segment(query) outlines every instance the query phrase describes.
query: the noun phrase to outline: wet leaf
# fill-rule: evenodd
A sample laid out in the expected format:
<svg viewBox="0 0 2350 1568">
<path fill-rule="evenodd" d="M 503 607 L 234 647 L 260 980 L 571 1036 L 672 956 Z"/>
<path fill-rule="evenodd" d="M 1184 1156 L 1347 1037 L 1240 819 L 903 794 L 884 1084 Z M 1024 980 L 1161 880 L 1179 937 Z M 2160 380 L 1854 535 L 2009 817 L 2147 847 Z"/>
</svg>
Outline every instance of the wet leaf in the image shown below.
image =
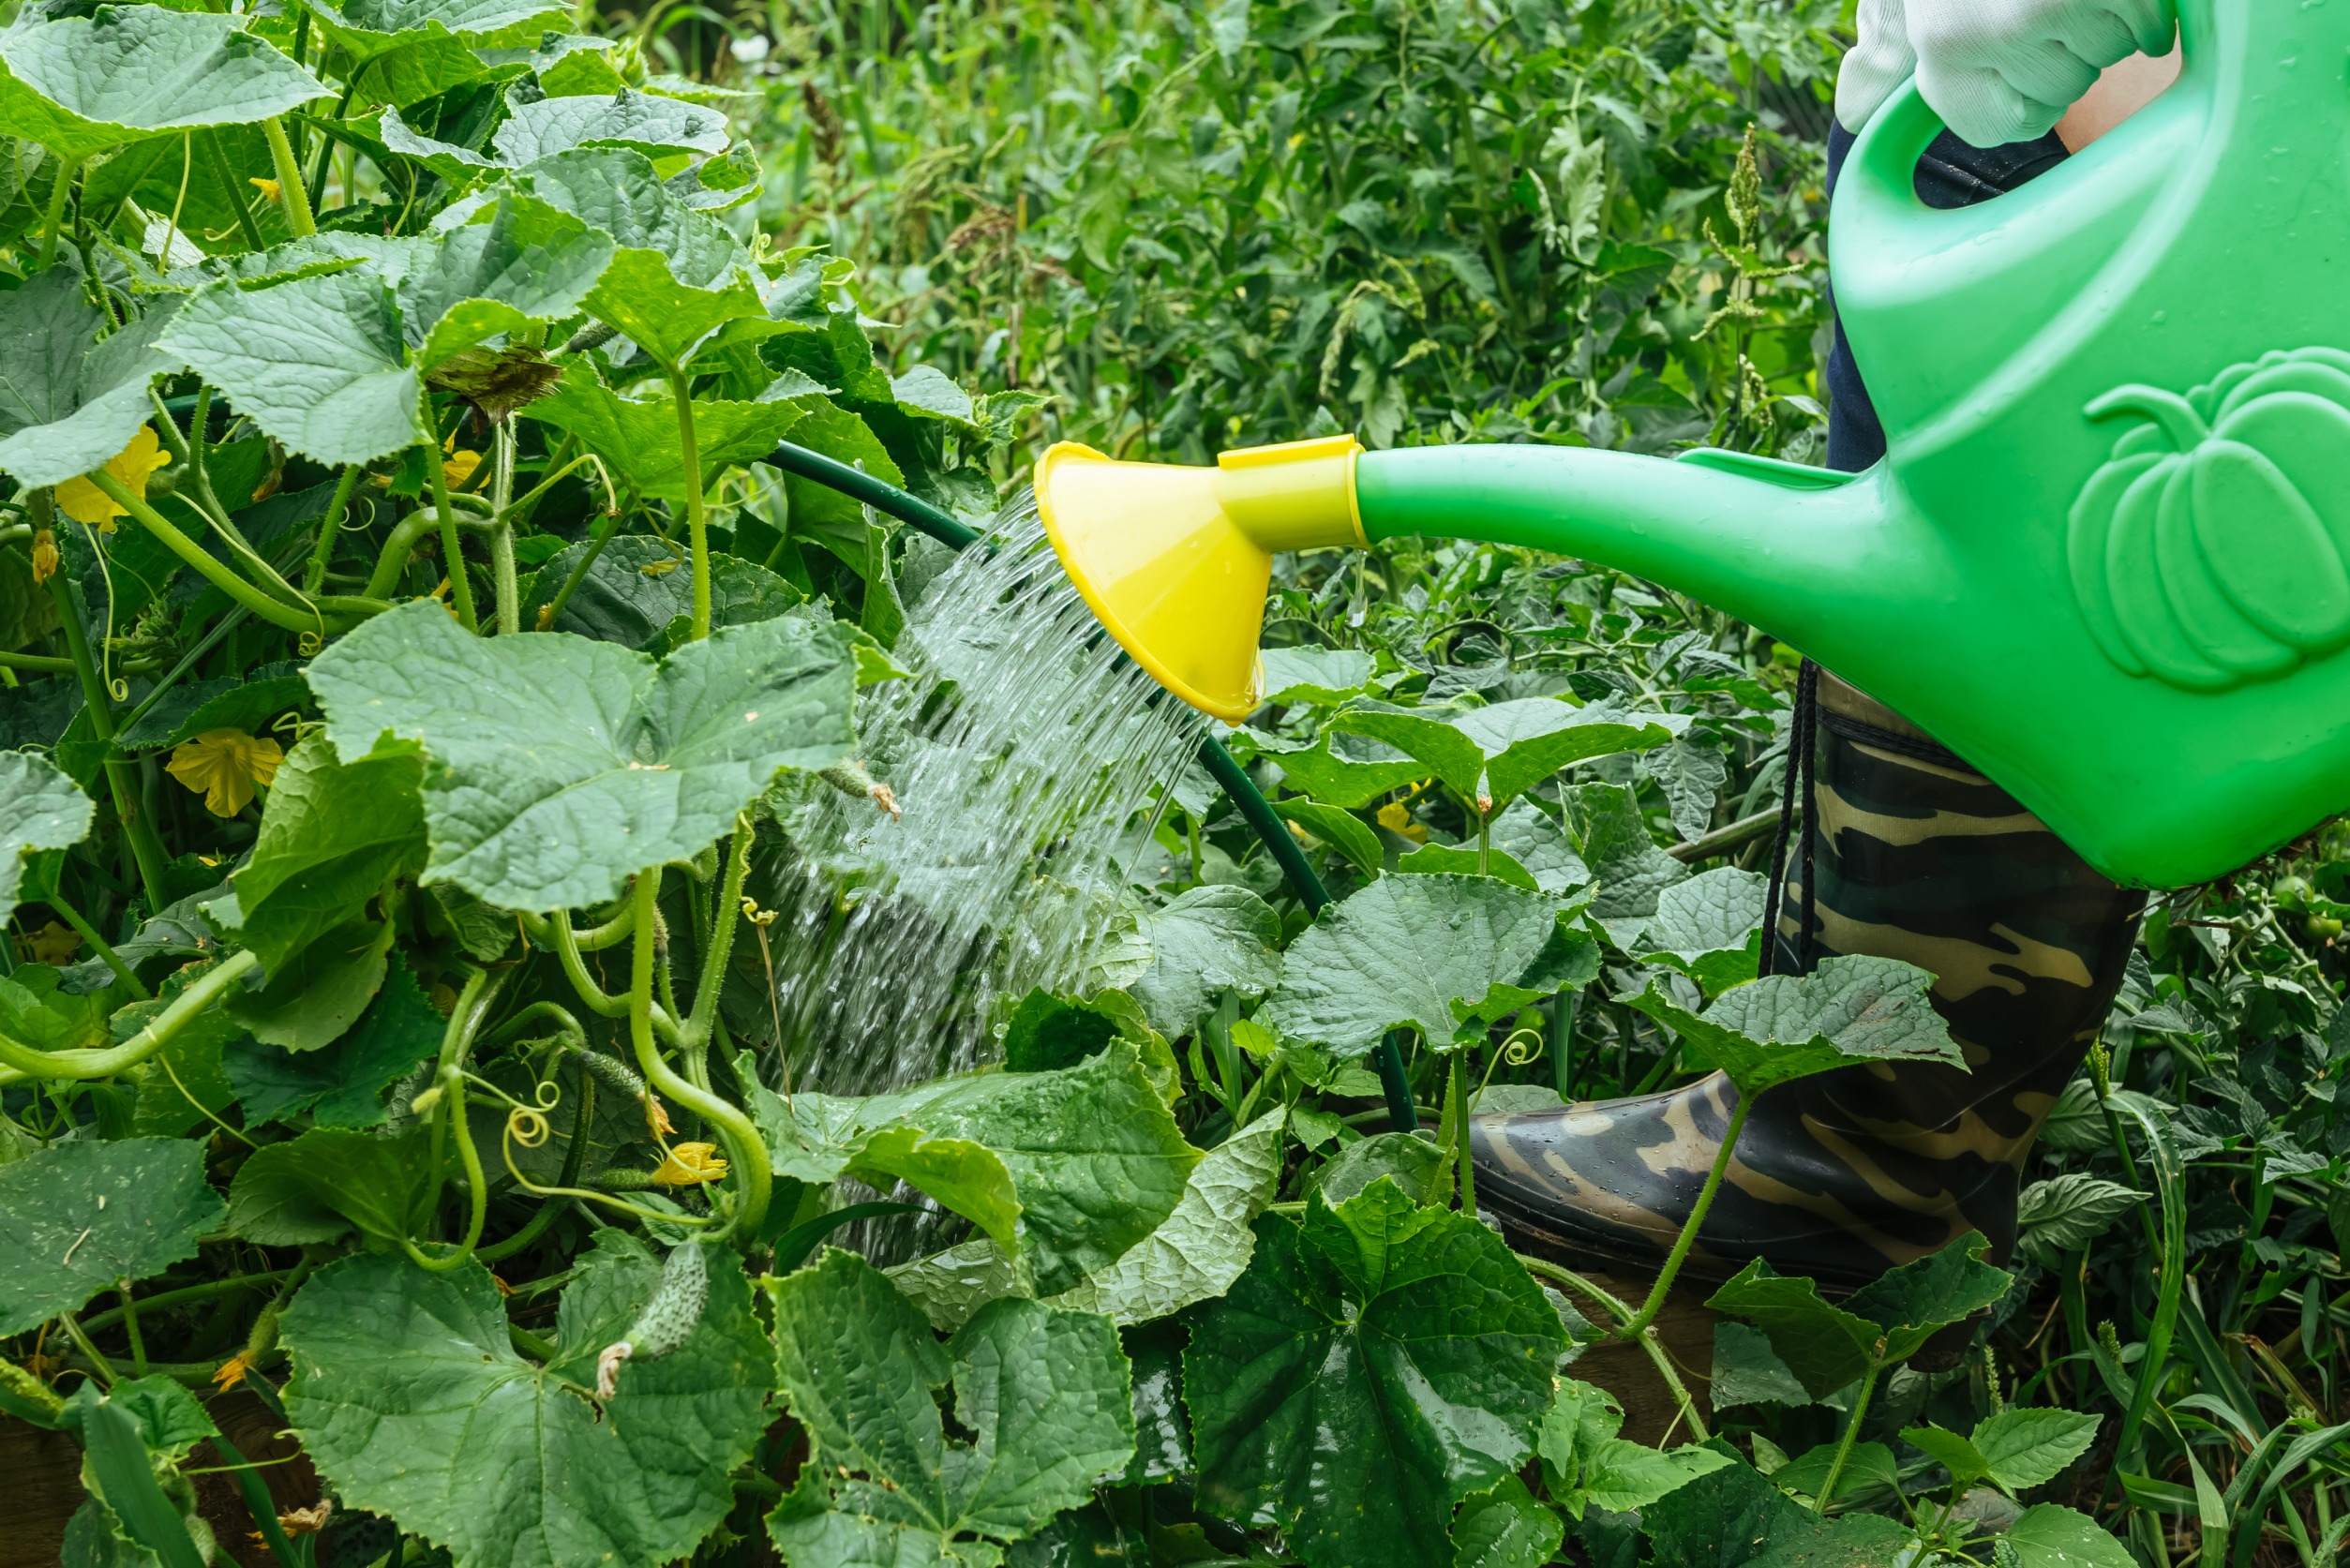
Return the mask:
<svg viewBox="0 0 2350 1568">
<path fill-rule="evenodd" d="M 859 1101 L 802 1092 L 787 1100 L 762 1089 L 751 1092 L 750 1107 L 769 1143 L 777 1173 L 821 1184 L 850 1173 L 884 1188 L 904 1179 L 975 1222 L 995 1242 L 1019 1256 L 1042 1295 L 1064 1291 L 1122 1257 L 1175 1211 L 1202 1154 L 1186 1142 L 1130 1041 L 1115 1040 L 1073 1068 L 1053 1072 L 974 1074 Z"/>
<path fill-rule="evenodd" d="M 1864 956 L 1827 958 L 1809 977 L 1774 975 L 1732 988 L 1699 1014 L 1680 1005 L 1657 980 L 1627 1004 L 1675 1032 L 1748 1094 L 1846 1065 L 1895 1060 L 1937 1061 L 1963 1068 L 1965 1060 L 1929 1000 L 1930 974 L 1900 961 Z"/>
<path fill-rule="evenodd" d="M 1107 1319 L 1014 1298 L 991 1303 L 944 1345 L 886 1277 L 856 1255 L 829 1249 L 817 1263 L 769 1286 L 775 1303 L 777 1379 L 787 1409 L 808 1427 L 811 1452 L 803 1481 L 769 1516 L 769 1532 L 791 1568 L 854 1568 L 862 1564 L 997 1561 L 991 1555 L 949 1551 L 948 1543 L 965 1532 L 995 1541 L 1017 1540 L 1090 1497 L 1096 1482 L 1122 1472 L 1136 1450 L 1128 1361 Z M 969 1442 L 949 1438 L 932 1391 L 950 1382 L 959 1429 L 973 1434 Z"/>
<path fill-rule="evenodd" d="M 1439 874 L 1382 878 L 1329 908 L 1287 949 L 1279 984 L 1256 1016 L 1258 1022 L 1284 1035 L 1354 1058 L 1369 1052 L 1390 1027 L 1416 1025 L 1433 1046 L 1448 1046 L 1460 1021 L 1498 985 L 1513 985 L 1533 969 L 1558 928 L 1557 907 L 1542 895 L 1482 877 Z"/>
<path fill-rule="evenodd" d="M 1173 1039 L 1188 1033 L 1223 991 L 1235 991 L 1253 1001 L 1280 978 L 1280 920 L 1271 908 L 1250 891 L 1233 887 L 1205 887 L 1190 889 L 1144 918 L 1153 956 L 1150 969 L 1130 988 L 1155 1029 Z"/>
<path fill-rule="evenodd" d="M 599 1351 L 626 1333 L 660 1285 L 662 1262 L 637 1238 L 605 1229 L 562 1292 L 552 1361 L 536 1367 L 511 1348 L 501 1296 L 486 1269 L 472 1262 L 436 1275 L 391 1254 L 349 1258 L 322 1268 L 283 1314 L 280 1330 L 294 1365 L 284 1400 L 309 1455 L 347 1506 L 392 1516 L 406 1530 L 449 1549 L 455 1568 L 565 1568 L 583 1561 L 664 1562 L 686 1556 L 734 1503 L 729 1473 L 749 1456 L 763 1426 L 773 1364 L 740 1265 L 731 1253 L 711 1255 L 706 1307 L 680 1350 L 620 1366 L 617 1396 L 600 1404 L 591 1396 Z"/>
<path fill-rule="evenodd" d="M 1452 1525 L 1455 1568 L 1539 1568 L 1551 1561 L 1563 1539 L 1564 1526 L 1557 1514 L 1533 1497 L 1522 1481 L 1514 1475 L 1505 1477 L 1488 1490 L 1470 1494 Z"/>
<path fill-rule="evenodd" d="M 1057 1307 L 1101 1312 L 1123 1326 L 1171 1315 L 1195 1303 L 1222 1295 L 1246 1268 L 1254 1248 L 1253 1221 L 1274 1199 L 1281 1170 L 1281 1110 L 1260 1116 L 1205 1156 L 1191 1171 L 1176 1206 L 1158 1227 L 1113 1262 L 1051 1300 Z"/>
<path fill-rule="evenodd" d="M 61 1312 L 75 1311 L 120 1279 L 142 1280 L 197 1254 L 196 1237 L 218 1226 L 223 1205 L 204 1180 L 202 1145 L 174 1140 L 139 1138 L 110 1142 L 62 1142 L 0 1167 L 0 1254 L 10 1261 L 0 1274 L 0 1335 L 24 1333 Z"/>
<path fill-rule="evenodd" d="M 1283 1528 L 1293 1549 L 1316 1568 L 1349 1568 L 1370 1563 L 1451 1568 L 1452 1543 L 1425 1521 L 1450 1517 L 1456 1503 L 1513 1473 L 1532 1453 L 1534 1431 L 1552 1396 L 1552 1366 L 1566 1341 L 1559 1317 L 1499 1236 L 1465 1215 L 1421 1207 L 1388 1180 L 1333 1208 L 1313 1195 L 1302 1224 L 1274 1215 L 1258 1219 L 1256 1256 L 1224 1299 L 1196 1309 L 1185 1366 L 1202 1505 L 1237 1523 Z"/>
</svg>

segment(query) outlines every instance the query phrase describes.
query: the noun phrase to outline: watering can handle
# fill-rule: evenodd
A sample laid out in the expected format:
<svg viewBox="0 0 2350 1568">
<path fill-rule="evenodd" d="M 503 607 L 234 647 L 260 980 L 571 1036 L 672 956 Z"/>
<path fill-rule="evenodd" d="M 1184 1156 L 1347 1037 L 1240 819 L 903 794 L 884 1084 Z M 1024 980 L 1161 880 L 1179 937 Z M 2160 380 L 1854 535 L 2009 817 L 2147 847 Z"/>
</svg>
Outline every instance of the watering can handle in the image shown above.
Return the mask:
<svg viewBox="0 0 2350 1568">
<path fill-rule="evenodd" d="M 1849 189 L 1853 205 L 1877 210 L 1935 211 L 1920 199 L 1915 188 L 1915 168 L 1921 157 L 1947 127 L 1941 117 L 1924 101 L 1912 75 L 1871 120 L 1859 138 L 1839 182 L 1839 206 Z M 2230 0 L 2179 0 L 2178 14 L 2183 63 L 2191 67 L 2210 47 L 2216 28 L 2213 7 Z"/>
<path fill-rule="evenodd" d="M 2196 158 L 2223 71 L 2250 72 L 2254 53 L 2243 47 L 2248 9 L 2277 0 L 2180 0 L 2182 74 L 2163 103 L 2125 124 L 2080 158 L 1994 201 L 1950 210 L 1932 209 L 1916 193 L 1915 168 L 1945 124 L 1909 82 L 1870 121 L 1850 152 L 1837 187 L 1828 245 L 1839 312 L 1892 445 L 1914 435 L 1931 446 L 1952 438 L 1988 389 L 2033 363 L 2068 352 L 2066 334 L 2050 332 L 2111 268 L 2147 245 L 2144 221 Z"/>
</svg>

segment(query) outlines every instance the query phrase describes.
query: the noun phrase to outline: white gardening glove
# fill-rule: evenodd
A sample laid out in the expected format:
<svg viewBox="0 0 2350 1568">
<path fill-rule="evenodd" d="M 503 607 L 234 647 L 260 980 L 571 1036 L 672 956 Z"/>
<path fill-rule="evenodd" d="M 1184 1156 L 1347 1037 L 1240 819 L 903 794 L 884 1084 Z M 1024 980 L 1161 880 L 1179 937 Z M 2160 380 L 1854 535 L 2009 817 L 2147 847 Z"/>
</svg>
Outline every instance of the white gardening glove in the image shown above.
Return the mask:
<svg viewBox="0 0 2350 1568">
<path fill-rule="evenodd" d="M 1921 94 L 1957 136 L 1979 148 L 2031 140 L 2045 134 L 2097 81 L 2102 69 L 2136 52 L 2167 54 L 2176 28 L 2175 0 L 1907 0 L 1908 33 Z"/>
<path fill-rule="evenodd" d="M 1881 105 L 1912 73 L 1917 61 L 1909 41 L 1903 0 L 1860 0 L 1856 16 L 1858 41 L 1842 62 L 1835 92 L 1835 115 L 1848 130 L 1858 132 Z"/>
</svg>

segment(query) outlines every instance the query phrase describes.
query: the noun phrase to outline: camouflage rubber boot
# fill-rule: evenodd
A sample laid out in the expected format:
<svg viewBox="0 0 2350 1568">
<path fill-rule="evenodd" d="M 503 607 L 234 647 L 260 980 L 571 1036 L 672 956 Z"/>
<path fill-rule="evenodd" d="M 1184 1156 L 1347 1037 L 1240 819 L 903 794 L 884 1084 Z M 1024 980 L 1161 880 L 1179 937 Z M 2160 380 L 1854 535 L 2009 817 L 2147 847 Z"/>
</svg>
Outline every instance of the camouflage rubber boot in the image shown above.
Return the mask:
<svg viewBox="0 0 2350 1568">
<path fill-rule="evenodd" d="M 1823 674 L 1819 680 L 1811 811 L 1784 882 L 1774 970 L 1797 973 L 1832 955 L 1872 954 L 1907 960 L 1937 975 L 1933 995 L 1972 1072 L 1923 1062 L 1844 1068 L 1767 1092 L 1752 1113 L 1686 1267 L 1693 1279 L 1724 1278 L 1759 1255 L 1780 1271 L 1850 1288 L 1975 1230 L 1989 1234 L 2002 1262 L 2013 1245 L 2019 1173 L 2043 1121 L 2102 1024 L 2122 977 L 2145 898 L 2095 874 L 2028 812 L 1908 723 L 1851 687 Z M 1478 1197 L 1524 1249 L 1598 1266 L 1654 1264 L 1669 1247 L 1704 1183 L 1738 1094 L 1719 1073 L 1674 1091 L 1543 1112 L 1478 1117 L 1471 1130 Z"/>
</svg>

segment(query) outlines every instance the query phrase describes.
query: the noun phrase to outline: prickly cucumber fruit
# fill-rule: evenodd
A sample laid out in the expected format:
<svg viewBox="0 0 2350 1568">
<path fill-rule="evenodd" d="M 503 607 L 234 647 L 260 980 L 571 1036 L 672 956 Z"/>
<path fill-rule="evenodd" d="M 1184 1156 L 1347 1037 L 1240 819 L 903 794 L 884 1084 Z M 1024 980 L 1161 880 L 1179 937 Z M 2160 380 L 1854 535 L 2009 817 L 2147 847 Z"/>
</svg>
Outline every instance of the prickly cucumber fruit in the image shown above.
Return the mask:
<svg viewBox="0 0 2350 1568">
<path fill-rule="evenodd" d="M 670 1251 L 660 1285 L 627 1335 L 635 1357 L 661 1357 L 681 1347 L 700 1321 L 709 1291 L 705 1249 L 696 1242 L 688 1240 Z"/>
<path fill-rule="evenodd" d="M 618 1372 L 624 1362 L 639 1357 L 658 1358 L 680 1349 L 693 1333 L 704 1310 L 708 1291 L 707 1262 L 700 1244 L 690 1240 L 670 1250 L 660 1284 L 624 1337 L 604 1348 L 597 1364 L 597 1394 L 606 1399 L 616 1396 Z"/>
</svg>

